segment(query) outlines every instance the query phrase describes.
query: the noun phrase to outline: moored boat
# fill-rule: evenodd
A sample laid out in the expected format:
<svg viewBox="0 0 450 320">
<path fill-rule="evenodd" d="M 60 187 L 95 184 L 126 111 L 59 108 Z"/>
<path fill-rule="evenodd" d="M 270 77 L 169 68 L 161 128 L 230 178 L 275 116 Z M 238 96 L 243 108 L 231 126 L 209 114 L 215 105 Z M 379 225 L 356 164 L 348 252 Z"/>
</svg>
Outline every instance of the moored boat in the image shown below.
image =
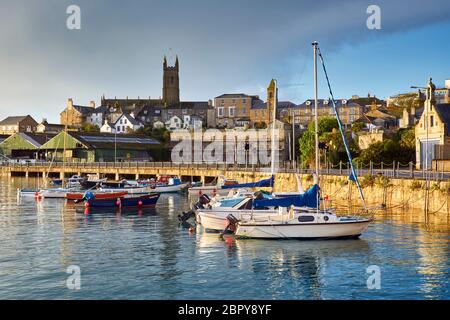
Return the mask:
<svg viewBox="0 0 450 320">
<path fill-rule="evenodd" d="M 160 196 L 160 193 L 153 193 L 151 194 L 145 195 L 137 197 L 125 197 L 114 199 L 94 199 L 96 198 L 86 200 L 85 203 L 86 207 L 93 208 L 101 208 L 114 207 L 118 208 L 137 207 L 146 207 L 155 206 Z"/>
<path fill-rule="evenodd" d="M 66 198 L 66 194 L 69 192 L 74 191 L 74 189 L 72 188 L 49 188 L 51 189 L 46 189 L 40 190 L 38 194 L 42 197 L 45 198 L 57 198 L 62 199 Z"/>
<path fill-rule="evenodd" d="M 126 196 L 129 193 L 125 191 L 124 192 L 104 191 L 92 191 L 93 195 L 94 193 L 95 199 L 117 199 L 117 198 Z M 85 196 L 86 192 L 70 192 L 66 193 L 66 199 L 70 201 L 73 200 L 82 200 Z"/>
<path fill-rule="evenodd" d="M 17 191 L 17 195 L 20 197 L 35 197 L 39 195 L 39 189 L 18 189 Z"/>
<path fill-rule="evenodd" d="M 333 214 L 320 211 L 316 212 L 302 213 L 297 215 L 287 214 L 275 215 L 267 216 L 261 219 L 256 216 L 249 220 L 242 220 L 238 222 L 234 232 L 237 237 L 268 239 L 350 239 L 356 239 L 365 231 L 372 220 L 367 218 L 353 217 L 339 217 Z"/>
</svg>

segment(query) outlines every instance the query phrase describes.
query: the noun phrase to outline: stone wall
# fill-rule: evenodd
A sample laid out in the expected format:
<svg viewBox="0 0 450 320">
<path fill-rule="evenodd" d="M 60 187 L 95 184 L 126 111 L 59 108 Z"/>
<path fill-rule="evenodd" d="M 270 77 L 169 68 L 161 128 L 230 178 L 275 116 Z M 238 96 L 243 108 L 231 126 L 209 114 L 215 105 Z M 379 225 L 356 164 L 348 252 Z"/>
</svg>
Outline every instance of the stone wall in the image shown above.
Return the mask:
<svg viewBox="0 0 450 320">
<path fill-rule="evenodd" d="M 369 208 L 384 208 L 388 210 L 402 211 L 407 210 L 424 211 L 426 195 L 425 184 L 425 180 L 399 179 L 386 179 L 376 176 L 370 178 L 364 177 L 359 178 L 362 185 L 366 202 Z M 362 202 L 356 184 L 348 182 L 346 176 L 339 176 L 325 175 L 320 177 L 320 184 L 322 191 L 322 196 L 328 196 L 333 203 L 342 208 L 349 208 L 353 206 L 362 206 Z M 450 208 L 449 198 L 450 194 L 450 182 L 444 181 L 430 181 L 428 193 L 429 204 L 428 209 L 428 213 L 450 213 Z M 285 173 L 280 173 L 276 175 L 275 186 L 275 191 L 297 191 L 297 181 L 295 174 Z M 242 183 L 255 181 L 269 177 L 270 173 L 232 172 L 227 172 L 226 176 L 232 178 L 237 178 Z M 304 175 L 299 175 L 301 180 L 303 191 L 313 185 L 313 175 Z"/>
</svg>

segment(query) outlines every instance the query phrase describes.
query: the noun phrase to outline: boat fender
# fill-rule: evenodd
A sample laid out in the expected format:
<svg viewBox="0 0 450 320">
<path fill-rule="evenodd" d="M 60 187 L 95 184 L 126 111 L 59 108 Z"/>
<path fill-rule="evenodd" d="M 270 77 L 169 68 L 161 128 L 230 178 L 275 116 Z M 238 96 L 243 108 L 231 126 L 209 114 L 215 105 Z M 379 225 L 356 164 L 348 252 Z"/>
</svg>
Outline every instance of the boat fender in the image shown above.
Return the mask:
<svg viewBox="0 0 450 320">
<path fill-rule="evenodd" d="M 119 207 L 121 207 L 121 199 L 119 198 L 117 198 L 116 205 Z"/>
<path fill-rule="evenodd" d="M 138 202 L 138 206 L 142 206 L 143 204 L 141 200 Z"/>
<path fill-rule="evenodd" d="M 324 218 L 323 216 L 324 221 L 328 221 L 329 219 L 329 217 L 325 215 Z"/>
<path fill-rule="evenodd" d="M 220 233 L 223 234 L 224 234 L 229 230 L 233 232 L 235 232 L 237 225 L 238 221 L 239 221 L 236 217 L 231 214 L 230 214 L 226 217 L 227 223 L 225 229 Z"/>
<path fill-rule="evenodd" d="M 85 206 L 86 208 L 90 206 L 89 202 L 85 202 Z"/>
</svg>

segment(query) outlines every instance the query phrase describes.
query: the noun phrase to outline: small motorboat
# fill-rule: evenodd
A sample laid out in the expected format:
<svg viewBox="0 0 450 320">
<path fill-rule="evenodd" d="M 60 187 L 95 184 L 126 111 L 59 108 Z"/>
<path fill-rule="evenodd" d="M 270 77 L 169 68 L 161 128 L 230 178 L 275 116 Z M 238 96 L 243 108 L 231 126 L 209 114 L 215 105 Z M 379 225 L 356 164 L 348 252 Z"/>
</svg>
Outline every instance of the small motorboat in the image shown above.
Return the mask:
<svg viewBox="0 0 450 320">
<path fill-rule="evenodd" d="M 188 187 L 189 183 L 183 183 L 179 177 L 159 176 L 157 180 L 151 179 L 152 180 L 139 181 L 137 185 L 144 186 L 149 186 L 153 188 L 152 192 L 165 193 L 169 193 L 180 192 Z"/>
<path fill-rule="evenodd" d="M 66 187 L 77 187 L 81 186 L 81 183 L 85 180 L 83 177 L 76 175 L 74 175 L 69 178 L 64 180 L 62 179 L 54 179 L 50 180 L 51 184 L 52 184 L 56 186 L 62 186 L 64 181 Z"/>
<path fill-rule="evenodd" d="M 125 191 L 121 192 L 107 191 L 94 191 L 93 193 L 95 197 L 95 199 L 115 199 L 126 196 L 129 193 Z M 70 201 L 79 200 L 83 200 L 85 196 L 86 192 L 70 192 L 66 193 L 66 199 Z"/>
<path fill-rule="evenodd" d="M 17 192 L 18 197 L 35 197 L 39 195 L 39 189 L 18 189 Z"/>
<path fill-rule="evenodd" d="M 125 197 L 114 199 L 100 199 L 92 198 L 85 200 L 85 206 L 91 208 L 100 208 L 113 207 L 117 208 L 138 207 L 146 207 L 155 206 L 160 196 L 160 193 L 154 193 L 150 194 L 137 197 Z"/>
<path fill-rule="evenodd" d="M 66 198 L 67 193 L 75 190 L 72 188 L 50 188 L 48 189 L 43 189 L 39 191 L 38 195 L 44 198 L 57 198 L 62 199 Z"/>
</svg>

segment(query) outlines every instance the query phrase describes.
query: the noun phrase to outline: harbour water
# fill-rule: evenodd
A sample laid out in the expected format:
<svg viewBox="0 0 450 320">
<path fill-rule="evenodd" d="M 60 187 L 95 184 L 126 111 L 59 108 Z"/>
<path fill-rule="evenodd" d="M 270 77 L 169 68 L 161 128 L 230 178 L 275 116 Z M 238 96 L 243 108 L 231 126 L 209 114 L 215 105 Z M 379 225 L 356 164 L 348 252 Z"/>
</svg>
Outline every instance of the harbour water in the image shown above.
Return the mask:
<svg viewBox="0 0 450 320">
<path fill-rule="evenodd" d="M 162 195 L 155 209 L 120 213 L 113 211 L 85 215 L 83 207 L 68 205 L 62 200 L 17 199 L 16 187 L 34 187 L 37 180 L 21 178 L 0 178 L 0 299 L 266 299 L 450 299 L 450 224 L 447 215 L 429 224 L 411 221 L 406 222 L 399 215 L 384 215 L 379 217 L 359 240 L 332 241 L 279 241 L 237 240 L 231 237 L 221 240 L 217 234 L 204 234 L 199 227 L 193 234 L 178 224 L 177 215 L 189 207 L 187 195 Z M 69 276 L 66 269 L 70 266 L 79 266 L 81 273 L 81 286 L 79 290 L 68 289 L 66 281 Z M 379 266 L 381 274 L 379 289 L 368 289 L 368 266 Z"/>
</svg>

